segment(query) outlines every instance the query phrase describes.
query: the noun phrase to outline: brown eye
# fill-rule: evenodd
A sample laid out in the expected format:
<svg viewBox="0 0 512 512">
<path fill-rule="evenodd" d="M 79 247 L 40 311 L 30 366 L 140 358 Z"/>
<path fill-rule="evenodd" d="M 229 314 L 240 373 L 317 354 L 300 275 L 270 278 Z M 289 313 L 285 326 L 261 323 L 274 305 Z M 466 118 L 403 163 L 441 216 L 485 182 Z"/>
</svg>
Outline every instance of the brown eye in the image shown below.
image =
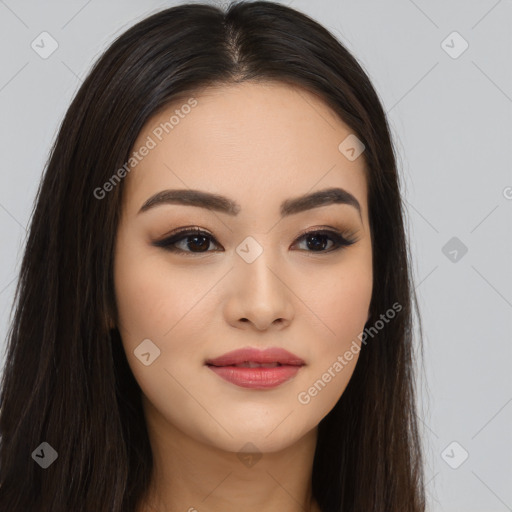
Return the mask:
<svg viewBox="0 0 512 512">
<path fill-rule="evenodd" d="M 303 235 L 299 239 L 299 241 L 305 241 L 309 252 L 331 252 L 353 244 L 357 241 L 355 239 L 345 238 L 341 233 L 330 230 L 318 230 L 314 231 L 311 231 Z M 329 241 L 333 245 L 327 250 L 324 249 L 329 245 Z"/>
<path fill-rule="evenodd" d="M 160 241 L 153 242 L 153 245 L 160 247 L 168 251 L 188 256 L 213 252 L 214 251 L 208 249 L 213 245 L 220 247 L 220 245 L 211 234 L 198 228 L 194 229 L 182 230 Z M 344 236 L 339 232 L 331 230 L 313 230 L 299 237 L 297 243 L 305 243 L 306 247 L 305 252 L 320 253 L 329 253 L 350 245 L 354 244 L 357 240 Z"/>
<path fill-rule="evenodd" d="M 178 253 L 197 254 L 212 252 L 207 250 L 215 239 L 208 233 L 199 229 L 195 229 L 193 230 L 181 231 L 161 241 L 154 242 L 155 246 L 164 248 L 169 251 Z M 180 243 L 182 247 L 177 247 Z"/>
</svg>

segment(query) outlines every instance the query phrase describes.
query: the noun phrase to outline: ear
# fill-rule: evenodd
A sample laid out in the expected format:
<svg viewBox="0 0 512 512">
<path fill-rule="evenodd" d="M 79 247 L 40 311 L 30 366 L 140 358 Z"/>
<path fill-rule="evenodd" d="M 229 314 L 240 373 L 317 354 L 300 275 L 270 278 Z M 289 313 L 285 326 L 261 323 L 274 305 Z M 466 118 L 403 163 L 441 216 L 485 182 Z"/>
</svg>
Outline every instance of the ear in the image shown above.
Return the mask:
<svg viewBox="0 0 512 512">
<path fill-rule="evenodd" d="M 109 303 L 105 309 L 104 314 L 106 317 L 108 327 L 109 331 L 117 328 L 115 319 L 117 315 L 115 307 L 110 304 Z"/>
<path fill-rule="evenodd" d="M 108 326 L 110 330 L 112 330 L 116 328 L 116 326 L 114 322 L 110 316 L 109 314 L 108 321 Z"/>
</svg>

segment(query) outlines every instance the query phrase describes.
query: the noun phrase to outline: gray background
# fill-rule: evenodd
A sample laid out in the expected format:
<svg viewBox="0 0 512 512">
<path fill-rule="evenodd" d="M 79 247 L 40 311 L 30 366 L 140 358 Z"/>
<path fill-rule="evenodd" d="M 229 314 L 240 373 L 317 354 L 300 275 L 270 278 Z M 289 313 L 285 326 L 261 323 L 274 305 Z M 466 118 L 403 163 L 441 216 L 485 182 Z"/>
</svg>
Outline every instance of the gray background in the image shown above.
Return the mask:
<svg viewBox="0 0 512 512">
<path fill-rule="evenodd" d="M 510 266 L 512 259 L 512 178 L 510 148 L 512 140 L 511 1 L 437 1 L 415 0 L 379 1 L 289 0 L 285 3 L 308 14 L 332 31 L 365 67 L 387 111 L 398 153 L 408 211 L 407 219 L 414 259 L 414 272 L 424 326 L 426 372 L 418 375 L 419 407 L 425 449 L 429 510 L 437 512 L 503 512 L 512 509 L 512 383 L 511 371 L 512 281 Z M 4 365 L 5 340 L 16 279 L 33 202 L 48 152 L 63 116 L 81 81 L 101 51 L 118 35 L 141 18 L 178 2 L 149 1 L 28 1 L 0 0 L 0 97 L 1 121 L 0 224 L 2 237 L 0 275 L 0 346 Z M 54 54 L 43 60 L 30 46 L 43 31 L 49 32 L 59 45 Z M 470 47 L 459 55 L 465 40 Z M 464 40 L 450 34 L 456 30 Z"/>
</svg>

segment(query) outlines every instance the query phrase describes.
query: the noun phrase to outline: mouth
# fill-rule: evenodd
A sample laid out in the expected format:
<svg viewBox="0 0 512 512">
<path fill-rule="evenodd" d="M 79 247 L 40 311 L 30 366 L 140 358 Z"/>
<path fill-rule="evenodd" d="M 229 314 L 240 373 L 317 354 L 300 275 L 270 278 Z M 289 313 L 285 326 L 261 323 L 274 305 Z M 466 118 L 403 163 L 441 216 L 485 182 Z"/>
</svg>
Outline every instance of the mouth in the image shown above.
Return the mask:
<svg viewBox="0 0 512 512">
<path fill-rule="evenodd" d="M 261 363 L 253 361 L 245 361 L 242 363 L 227 365 L 210 365 L 208 366 L 226 367 L 226 366 L 242 368 L 274 368 L 279 366 L 283 366 L 282 364 L 277 362 L 267 363 Z"/>
<path fill-rule="evenodd" d="M 305 364 L 301 358 L 283 349 L 273 348 L 262 350 L 248 348 L 229 352 L 217 358 L 205 360 L 205 365 L 220 377 L 225 380 L 240 387 L 254 389 L 267 389 L 276 387 L 293 378 Z"/>
</svg>

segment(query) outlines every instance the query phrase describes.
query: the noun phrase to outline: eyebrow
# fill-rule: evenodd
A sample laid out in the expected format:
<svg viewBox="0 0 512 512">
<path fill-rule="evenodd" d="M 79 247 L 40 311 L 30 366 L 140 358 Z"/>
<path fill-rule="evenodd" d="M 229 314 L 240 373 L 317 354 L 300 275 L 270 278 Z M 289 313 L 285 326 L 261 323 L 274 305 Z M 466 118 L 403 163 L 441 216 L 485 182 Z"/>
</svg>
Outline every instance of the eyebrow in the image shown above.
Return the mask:
<svg viewBox="0 0 512 512">
<path fill-rule="evenodd" d="M 180 189 L 172 190 L 168 189 L 158 192 L 145 201 L 138 213 L 144 212 L 162 204 L 177 204 L 204 208 L 235 216 L 241 211 L 240 205 L 233 200 L 221 195 L 193 189 Z M 361 206 L 357 199 L 349 192 L 341 188 L 336 187 L 327 189 L 285 200 L 281 203 L 280 210 L 281 217 L 292 215 L 315 208 L 335 204 L 346 204 L 355 208 L 361 218 Z"/>
</svg>

